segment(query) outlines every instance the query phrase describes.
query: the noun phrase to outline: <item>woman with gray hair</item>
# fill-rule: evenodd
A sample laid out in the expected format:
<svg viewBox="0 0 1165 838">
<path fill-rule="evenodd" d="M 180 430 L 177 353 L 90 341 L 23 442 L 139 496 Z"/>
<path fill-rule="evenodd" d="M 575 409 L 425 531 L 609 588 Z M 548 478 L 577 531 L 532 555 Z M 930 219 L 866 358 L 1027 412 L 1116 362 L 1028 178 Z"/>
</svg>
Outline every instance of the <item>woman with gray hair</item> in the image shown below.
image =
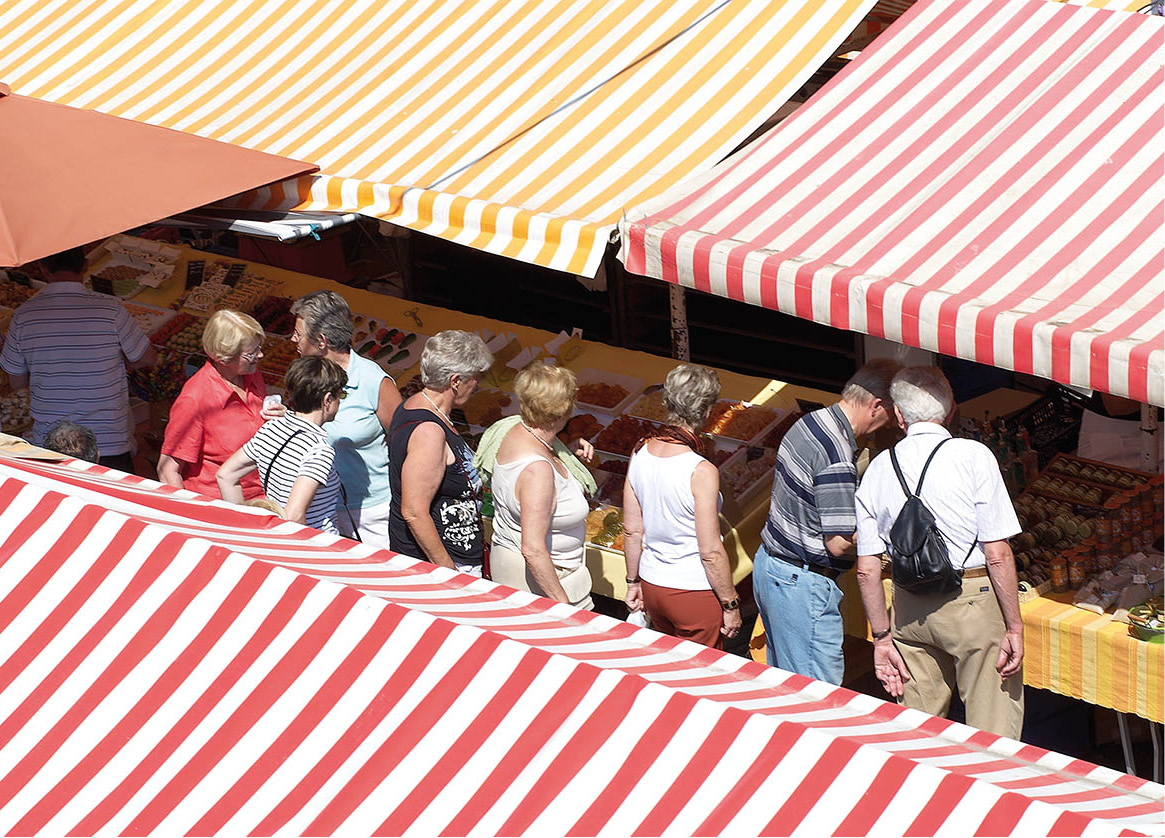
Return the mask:
<svg viewBox="0 0 1165 838">
<path fill-rule="evenodd" d="M 458 330 L 443 330 L 427 340 L 422 352 L 420 368 L 423 389 L 403 402 L 395 412 L 389 431 L 389 444 L 393 454 L 390 464 L 391 495 L 390 540 L 395 551 L 478 576 L 482 575 L 483 539 L 480 505 L 482 482 L 473 462 L 473 452 L 454 428 L 450 412 L 466 403 L 477 390 L 482 377 L 493 364 L 493 356 L 478 335 Z"/>
<path fill-rule="evenodd" d="M 699 435 L 721 390 L 715 371 L 685 363 L 669 372 L 662 389 L 669 423 L 637 445 L 630 462 L 624 490 L 624 550 L 627 569 L 627 605 L 631 611 L 646 610 L 655 630 L 720 649 L 724 637 L 735 637 L 741 626 L 739 603 L 719 526 L 719 470 L 704 457 L 705 445 Z"/>
<path fill-rule="evenodd" d="M 326 426 L 329 442 L 335 450 L 335 463 L 342 487 L 344 511 L 338 516 L 341 533 L 379 547 L 389 547 L 389 522 L 391 494 L 389 476 L 389 452 L 385 437 L 401 397 L 394 380 L 378 364 L 351 351 L 353 325 L 348 303 L 338 293 L 322 290 L 307 294 L 293 304 L 291 311 L 296 318 L 292 339 L 301 357 L 322 356 L 338 364 L 348 375 L 344 399 L 335 419 Z"/>
</svg>

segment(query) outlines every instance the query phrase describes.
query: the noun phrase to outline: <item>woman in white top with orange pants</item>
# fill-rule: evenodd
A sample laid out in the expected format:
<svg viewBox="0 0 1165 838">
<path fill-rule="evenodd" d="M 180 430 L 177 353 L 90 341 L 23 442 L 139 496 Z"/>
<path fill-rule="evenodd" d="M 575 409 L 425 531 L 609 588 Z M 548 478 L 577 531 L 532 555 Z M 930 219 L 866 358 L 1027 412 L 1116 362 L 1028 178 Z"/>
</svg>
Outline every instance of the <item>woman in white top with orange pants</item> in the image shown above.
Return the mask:
<svg viewBox="0 0 1165 838">
<path fill-rule="evenodd" d="M 553 441 L 573 412 L 578 383 L 572 371 L 536 362 L 519 373 L 514 383 L 522 419 L 503 438 L 492 469 L 491 487 L 495 512 L 490 558 L 491 577 L 495 582 L 587 609 L 592 607 L 590 575 L 584 560 L 585 523 L 589 508 L 582 488 L 553 450 Z M 579 453 L 588 460 L 594 453 L 588 442 Z"/>
<path fill-rule="evenodd" d="M 719 381 L 714 371 L 686 363 L 671 370 L 662 389 L 669 422 L 656 434 L 641 441 L 630 461 L 624 492 L 624 549 L 627 567 L 627 606 L 633 611 L 645 609 L 655 630 L 720 649 L 724 637 L 735 637 L 741 626 L 740 606 L 720 533 L 719 518 L 719 472 L 702 454 L 704 445 L 697 433 L 705 425 L 710 410 L 719 395 Z"/>
</svg>

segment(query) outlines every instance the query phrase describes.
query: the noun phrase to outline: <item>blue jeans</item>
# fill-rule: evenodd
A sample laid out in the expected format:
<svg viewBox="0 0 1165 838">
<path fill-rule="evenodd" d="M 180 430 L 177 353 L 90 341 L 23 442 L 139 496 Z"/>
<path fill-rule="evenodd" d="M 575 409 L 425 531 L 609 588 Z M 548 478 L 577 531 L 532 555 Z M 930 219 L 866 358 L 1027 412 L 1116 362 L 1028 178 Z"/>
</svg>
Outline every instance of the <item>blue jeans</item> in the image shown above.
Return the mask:
<svg viewBox="0 0 1165 838">
<path fill-rule="evenodd" d="M 769 665 L 839 686 L 844 676 L 843 635 L 842 619 L 839 607 L 843 595 L 837 584 L 829 578 L 795 566 L 770 555 L 762 544 L 755 557 L 753 575 L 754 593 L 765 629 Z"/>
</svg>

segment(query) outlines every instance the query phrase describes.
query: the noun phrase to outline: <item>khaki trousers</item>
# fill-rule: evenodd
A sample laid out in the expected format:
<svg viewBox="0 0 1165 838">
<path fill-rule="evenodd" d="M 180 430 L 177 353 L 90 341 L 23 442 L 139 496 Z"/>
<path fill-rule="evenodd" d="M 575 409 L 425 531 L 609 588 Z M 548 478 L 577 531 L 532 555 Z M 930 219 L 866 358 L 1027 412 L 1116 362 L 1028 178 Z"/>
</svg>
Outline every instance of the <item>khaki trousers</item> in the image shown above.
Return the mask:
<svg viewBox="0 0 1165 838">
<path fill-rule="evenodd" d="M 903 705 L 937 716 L 946 717 L 955 685 L 966 708 L 967 725 L 1014 739 L 1020 739 L 1024 712 L 1022 670 L 1006 680 L 1002 679 L 995 668 L 1005 627 L 999 606 L 988 576 L 964 578 L 961 592 L 954 595 L 916 595 L 895 587 L 892 618 L 894 642 L 912 677 L 904 685 Z"/>
<path fill-rule="evenodd" d="M 491 544 L 490 559 L 491 579 L 497 583 L 545 597 L 545 593 L 533 578 L 522 554 Z M 586 563 L 570 570 L 555 567 L 556 573 L 571 605 L 587 610 L 593 610 L 593 601 L 591 597 L 592 581 Z"/>
</svg>

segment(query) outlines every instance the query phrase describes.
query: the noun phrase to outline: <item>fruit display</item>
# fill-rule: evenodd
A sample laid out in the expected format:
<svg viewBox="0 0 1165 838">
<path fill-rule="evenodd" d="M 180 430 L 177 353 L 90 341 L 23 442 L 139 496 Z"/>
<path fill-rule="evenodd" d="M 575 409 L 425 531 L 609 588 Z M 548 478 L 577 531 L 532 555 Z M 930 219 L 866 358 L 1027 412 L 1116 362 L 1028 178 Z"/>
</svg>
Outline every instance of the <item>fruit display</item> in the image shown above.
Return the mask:
<svg viewBox="0 0 1165 838">
<path fill-rule="evenodd" d="M 655 430 L 657 426 L 653 423 L 630 416 L 624 415 L 618 417 L 592 440 L 595 447 L 600 450 L 605 452 L 627 456 L 631 454 L 634 447 L 642 438 Z"/>
<path fill-rule="evenodd" d="M 295 317 L 289 312 L 293 302 L 289 297 L 271 296 L 266 298 L 256 305 L 251 313 L 267 333 L 277 335 L 290 336 L 295 328 Z"/>
<path fill-rule="evenodd" d="M 32 288 L 12 281 L 7 279 L 0 278 L 0 305 L 15 309 L 36 293 Z"/>
<path fill-rule="evenodd" d="M 505 415 L 513 414 L 513 410 L 503 410 L 511 407 L 514 403 L 514 399 L 507 393 L 498 390 L 484 389 L 476 392 L 461 409 L 465 416 L 468 423 L 480 427 L 487 427 L 500 419 Z"/>
<path fill-rule="evenodd" d="M 606 426 L 592 414 L 587 413 L 572 417 L 558 434 L 558 438 L 565 444 L 570 444 L 579 439 L 591 439 Z"/>
<path fill-rule="evenodd" d="M 771 486 L 772 476 L 776 464 L 777 450 L 770 448 L 759 448 L 751 447 L 745 449 L 725 464 L 720 472 L 722 484 L 728 488 L 739 501 L 756 493 L 758 484 Z"/>
<path fill-rule="evenodd" d="M 259 360 L 259 369 L 263 372 L 265 381 L 270 384 L 274 384 L 281 380 L 286 373 L 288 367 L 298 355 L 297 347 L 286 338 L 270 335 L 265 338 L 262 348 L 263 357 Z"/>
<path fill-rule="evenodd" d="M 779 412 L 771 408 L 742 402 L 720 400 L 714 404 L 705 427 L 706 433 L 747 442 L 755 438 L 778 418 Z"/>
<path fill-rule="evenodd" d="M 14 434 L 19 434 L 31 427 L 32 421 L 29 413 L 28 390 L 21 390 L 8 393 L 0 397 L 0 427 L 5 433 Z"/>
<path fill-rule="evenodd" d="M 630 395 L 630 391 L 621 385 L 597 382 L 580 385 L 578 389 L 577 401 L 596 407 L 612 409 Z"/>
<path fill-rule="evenodd" d="M 180 312 L 150 334 L 150 342 L 156 346 L 166 346 L 171 337 L 183 331 L 191 324 L 197 321 L 196 317 L 187 313 Z"/>
<path fill-rule="evenodd" d="M 586 541 L 597 546 L 622 552 L 624 544 L 623 514 L 622 510 L 607 506 L 600 506 L 590 512 L 586 520 Z"/>
</svg>

